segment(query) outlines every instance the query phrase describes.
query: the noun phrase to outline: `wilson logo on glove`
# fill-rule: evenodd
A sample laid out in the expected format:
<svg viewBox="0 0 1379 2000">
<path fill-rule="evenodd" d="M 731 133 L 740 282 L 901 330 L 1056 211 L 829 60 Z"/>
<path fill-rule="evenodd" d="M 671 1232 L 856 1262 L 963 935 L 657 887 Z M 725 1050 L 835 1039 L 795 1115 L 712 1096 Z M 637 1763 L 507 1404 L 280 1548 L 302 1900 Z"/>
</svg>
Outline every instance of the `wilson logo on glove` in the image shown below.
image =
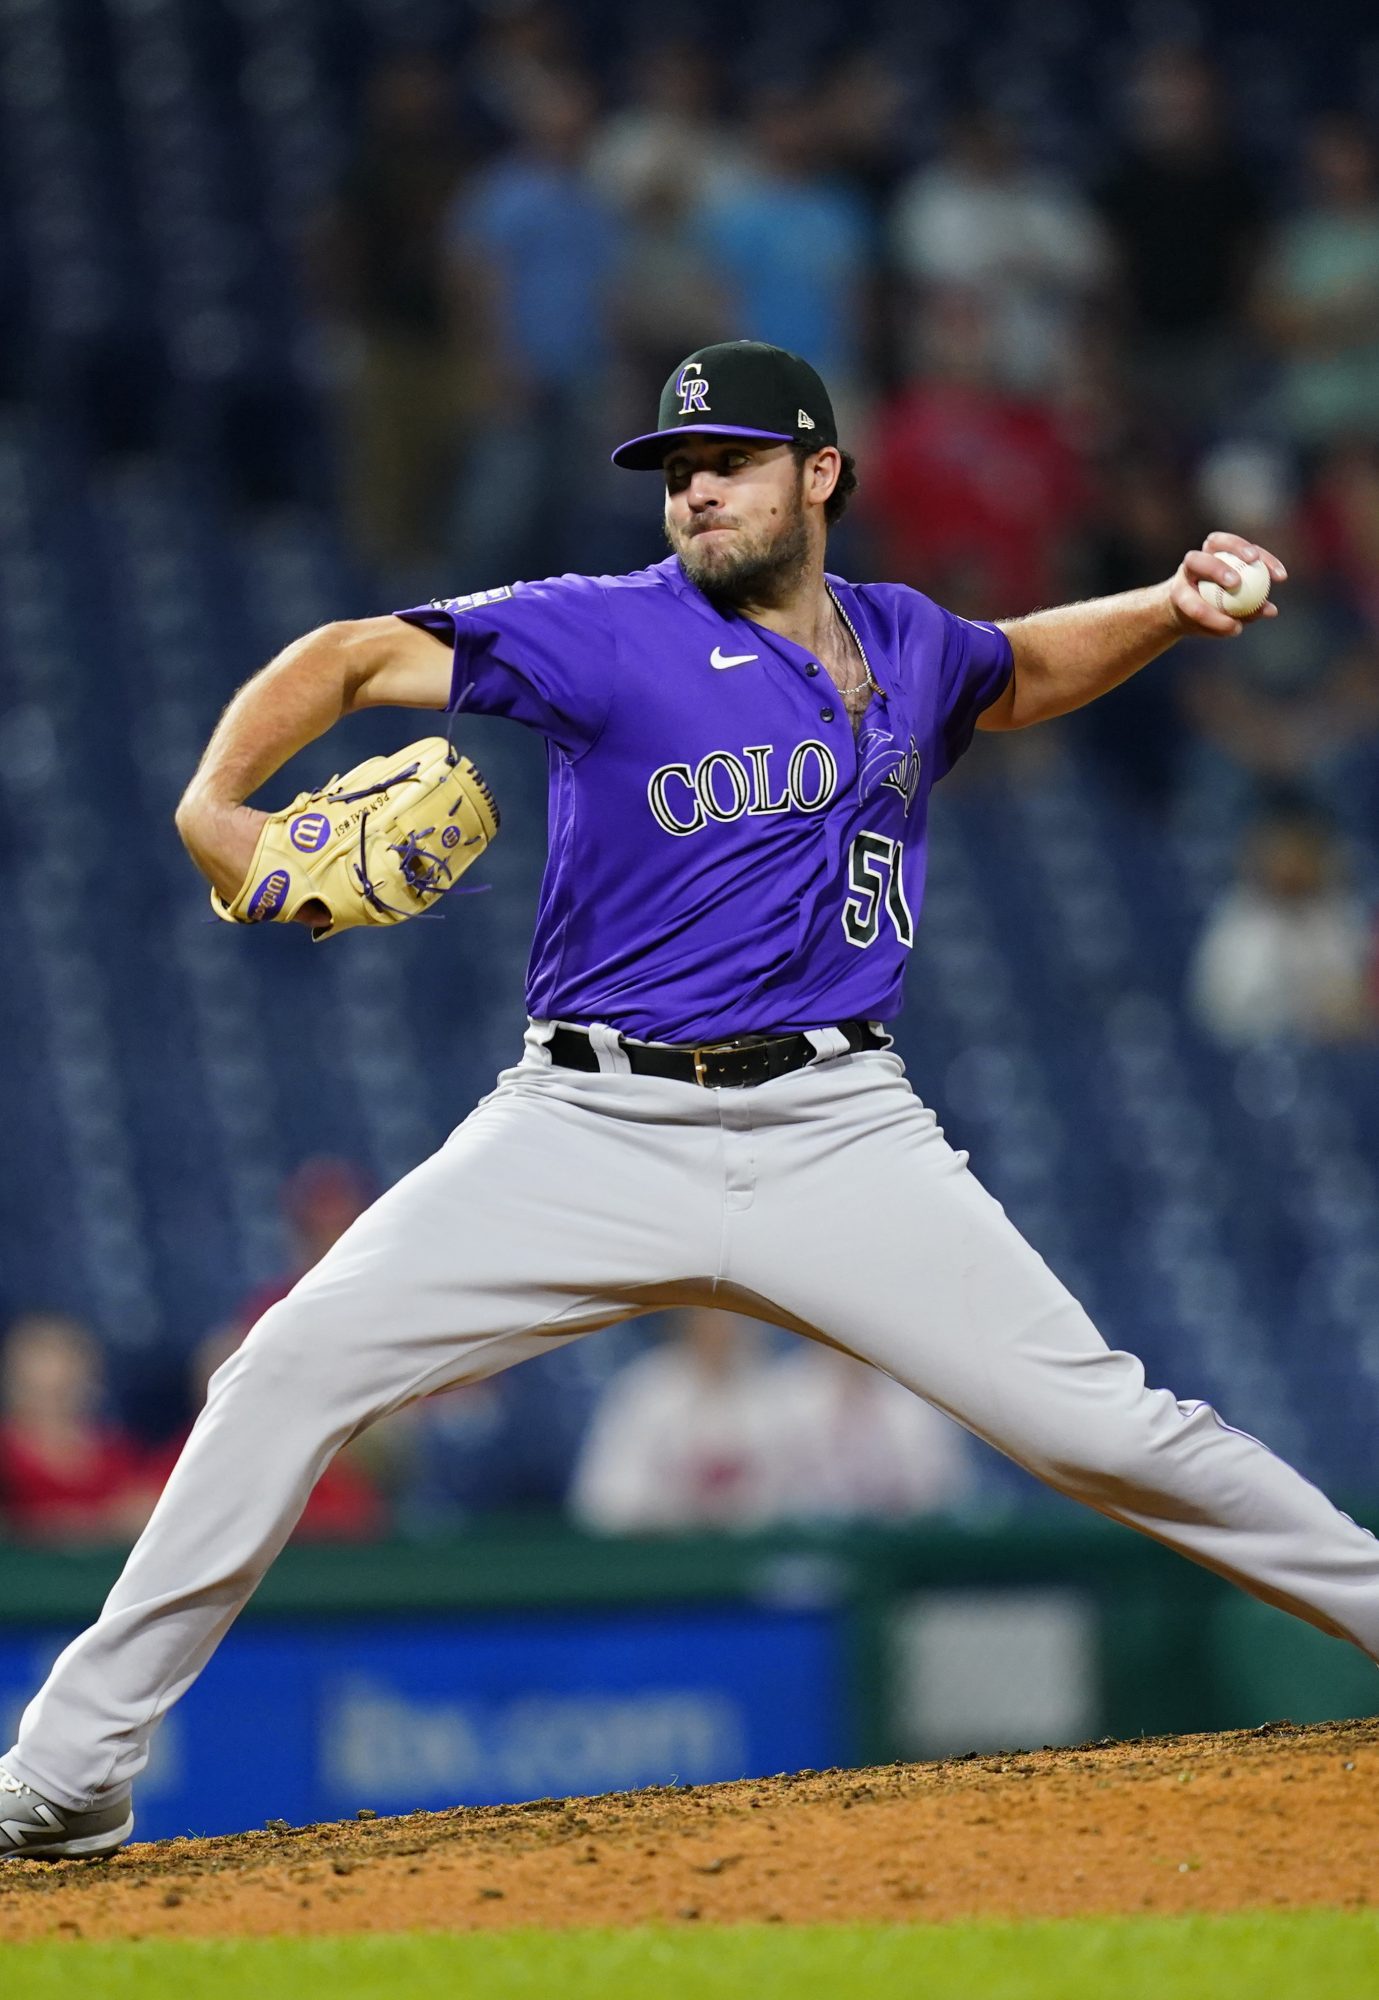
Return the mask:
<svg viewBox="0 0 1379 2000">
<path fill-rule="evenodd" d="M 269 920 L 278 912 L 287 894 L 290 884 L 290 877 L 287 871 L 279 869 L 274 871 L 258 884 L 246 906 L 244 920 L 250 922 Z"/>
<path fill-rule="evenodd" d="M 324 814 L 310 813 L 296 817 L 290 822 L 289 835 L 293 845 L 299 851 L 305 853 L 317 852 L 324 847 L 331 835 L 331 822 Z"/>
<path fill-rule="evenodd" d="M 414 743 L 392 757 L 369 758 L 316 792 L 304 793 L 266 821 L 243 886 L 228 905 L 214 890 L 210 898 L 217 915 L 229 922 L 291 921 L 307 903 L 320 903 L 327 920 L 311 927 L 314 942 L 351 927 L 395 924 L 422 913 L 450 891 L 496 835 L 500 814 L 488 786 L 473 765 L 443 738 L 433 737 Z"/>
</svg>

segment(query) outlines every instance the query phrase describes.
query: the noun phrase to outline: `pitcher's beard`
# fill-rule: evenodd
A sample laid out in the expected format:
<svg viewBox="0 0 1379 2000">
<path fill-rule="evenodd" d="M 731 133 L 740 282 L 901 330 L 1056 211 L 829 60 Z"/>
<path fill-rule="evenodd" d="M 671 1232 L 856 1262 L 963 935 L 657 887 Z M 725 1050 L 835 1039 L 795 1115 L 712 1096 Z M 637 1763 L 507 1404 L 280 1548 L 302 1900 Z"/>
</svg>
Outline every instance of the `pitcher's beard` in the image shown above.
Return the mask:
<svg viewBox="0 0 1379 2000">
<path fill-rule="evenodd" d="M 666 528 L 667 540 L 693 583 L 712 600 L 730 607 L 745 605 L 772 606 L 789 600 L 809 564 L 809 537 L 803 507 L 797 507 L 793 515 L 768 542 L 746 542 L 739 531 L 730 547 L 723 547 L 718 539 L 690 532 L 678 537 Z"/>
</svg>

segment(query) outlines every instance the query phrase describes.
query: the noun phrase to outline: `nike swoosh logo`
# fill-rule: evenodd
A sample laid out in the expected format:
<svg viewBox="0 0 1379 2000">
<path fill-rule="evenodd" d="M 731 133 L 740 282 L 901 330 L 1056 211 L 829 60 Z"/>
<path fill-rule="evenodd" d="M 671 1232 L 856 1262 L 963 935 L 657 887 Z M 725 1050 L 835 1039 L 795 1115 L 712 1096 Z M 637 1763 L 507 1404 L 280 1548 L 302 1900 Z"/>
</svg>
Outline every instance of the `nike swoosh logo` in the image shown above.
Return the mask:
<svg viewBox="0 0 1379 2000">
<path fill-rule="evenodd" d="M 713 668 L 721 670 L 757 660 L 760 656 L 753 654 L 749 655 L 729 656 L 723 655 L 716 644 L 710 655 L 710 663 Z"/>
</svg>

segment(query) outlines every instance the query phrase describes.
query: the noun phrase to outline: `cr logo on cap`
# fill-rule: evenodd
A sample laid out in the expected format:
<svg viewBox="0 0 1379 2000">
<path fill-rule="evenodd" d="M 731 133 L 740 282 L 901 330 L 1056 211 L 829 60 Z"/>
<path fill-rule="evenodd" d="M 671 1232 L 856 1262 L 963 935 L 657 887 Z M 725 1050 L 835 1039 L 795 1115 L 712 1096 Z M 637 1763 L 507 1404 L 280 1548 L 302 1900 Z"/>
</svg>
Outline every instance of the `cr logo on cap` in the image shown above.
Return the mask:
<svg viewBox="0 0 1379 2000">
<path fill-rule="evenodd" d="M 677 391 L 680 397 L 679 414 L 687 416 L 693 413 L 709 413 L 708 395 L 709 383 L 702 375 L 701 363 L 691 361 L 684 364 L 677 379 Z"/>
</svg>

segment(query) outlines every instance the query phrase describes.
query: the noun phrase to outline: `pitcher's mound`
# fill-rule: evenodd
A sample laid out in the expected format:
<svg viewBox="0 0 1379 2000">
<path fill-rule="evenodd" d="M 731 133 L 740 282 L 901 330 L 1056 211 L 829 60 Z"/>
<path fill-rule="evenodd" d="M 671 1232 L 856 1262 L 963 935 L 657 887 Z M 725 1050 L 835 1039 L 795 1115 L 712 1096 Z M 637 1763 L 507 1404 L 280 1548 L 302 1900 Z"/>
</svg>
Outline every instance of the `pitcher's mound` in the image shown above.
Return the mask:
<svg viewBox="0 0 1379 2000">
<path fill-rule="evenodd" d="M 135 1845 L 107 1863 L 0 1863 L 0 1938 L 182 1936 L 700 1922 L 923 1921 L 1379 1904 L 1379 1720 L 1143 1741 L 761 1780 L 292 1828 L 281 1822 L 242 1836 Z"/>
</svg>

